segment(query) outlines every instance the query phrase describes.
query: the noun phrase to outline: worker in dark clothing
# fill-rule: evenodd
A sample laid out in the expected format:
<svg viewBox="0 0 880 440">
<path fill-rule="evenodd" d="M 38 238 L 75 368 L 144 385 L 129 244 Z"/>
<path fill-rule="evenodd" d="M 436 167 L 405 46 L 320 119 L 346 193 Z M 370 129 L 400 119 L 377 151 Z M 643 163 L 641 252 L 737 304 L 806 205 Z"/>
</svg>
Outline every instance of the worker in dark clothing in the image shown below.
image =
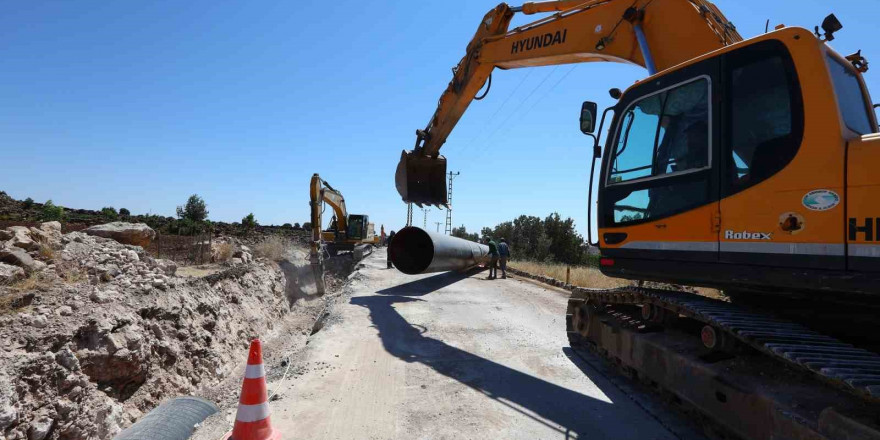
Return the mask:
<svg viewBox="0 0 880 440">
<path fill-rule="evenodd" d="M 505 238 L 501 238 L 500 242 L 498 245 L 499 261 L 500 267 L 502 271 L 502 278 L 506 280 L 506 268 L 508 260 L 510 257 L 510 250 Z"/>
<path fill-rule="evenodd" d="M 393 265 L 391 259 L 391 244 L 395 235 L 395 231 L 391 230 L 389 234 L 388 233 L 387 246 L 387 268 L 390 269 L 394 266 Z"/>
<path fill-rule="evenodd" d="M 484 241 L 489 248 L 489 275 L 487 279 L 492 280 L 497 278 L 497 266 L 499 257 L 497 243 L 492 239 L 487 237 Z"/>
</svg>

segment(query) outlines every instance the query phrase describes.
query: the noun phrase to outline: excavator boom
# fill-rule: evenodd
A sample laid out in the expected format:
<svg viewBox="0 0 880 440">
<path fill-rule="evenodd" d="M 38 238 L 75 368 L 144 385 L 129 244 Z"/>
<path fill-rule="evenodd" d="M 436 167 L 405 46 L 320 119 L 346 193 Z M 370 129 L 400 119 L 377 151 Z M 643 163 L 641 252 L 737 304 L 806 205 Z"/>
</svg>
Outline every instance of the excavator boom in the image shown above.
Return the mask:
<svg viewBox="0 0 880 440">
<path fill-rule="evenodd" d="M 704 0 L 564 0 L 525 4 L 515 9 L 502 2 L 485 15 L 467 48 L 466 54 L 454 69 L 454 76 L 440 98 L 437 109 L 424 130 L 418 130 L 414 150 L 403 152 L 396 174 L 396 187 L 404 201 L 418 204 L 443 205 L 447 203 L 445 175 L 446 159 L 438 153 L 452 130 L 496 67 L 506 69 L 600 61 L 627 63 L 645 67 L 653 74 L 743 39 L 714 5 Z M 551 15 L 511 30 L 508 25 L 516 12 L 527 14 L 555 12 Z"/>
</svg>

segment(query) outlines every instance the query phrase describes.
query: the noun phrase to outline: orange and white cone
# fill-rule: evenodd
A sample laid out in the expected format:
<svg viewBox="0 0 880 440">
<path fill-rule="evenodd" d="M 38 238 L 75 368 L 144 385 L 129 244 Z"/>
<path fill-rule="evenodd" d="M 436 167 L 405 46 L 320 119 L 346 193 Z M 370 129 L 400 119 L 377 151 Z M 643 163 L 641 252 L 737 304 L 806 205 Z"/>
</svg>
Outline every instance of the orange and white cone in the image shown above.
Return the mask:
<svg viewBox="0 0 880 440">
<path fill-rule="evenodd" d="M 265 372 L 262 360 L 262 352 L 260 339 L 254 339 L 251 343 L 240 399 L 233 430 L 225 436 L 223 440 L 281 440 L 280 434 L 271 427 Z"/>
</svg>

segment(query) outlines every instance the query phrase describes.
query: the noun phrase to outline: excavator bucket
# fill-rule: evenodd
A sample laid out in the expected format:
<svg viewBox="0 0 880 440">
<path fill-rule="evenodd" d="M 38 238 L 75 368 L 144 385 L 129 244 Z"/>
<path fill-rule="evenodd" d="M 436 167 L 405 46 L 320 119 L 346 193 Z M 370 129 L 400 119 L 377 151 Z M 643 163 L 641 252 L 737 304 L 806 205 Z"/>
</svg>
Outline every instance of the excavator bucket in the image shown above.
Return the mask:
<svg viewBox="0 0 880 440">
<path fill-rule="evenodd" d="M 446 159 L 442 156 L 432 158 L 414 154 L 411 152 L 403 151 L 401 158 L 396 171 L 395 181 L 397 189 L 403 200 L 408 203 L 414 203 L 420 206 L 429 205 L 446 206 L 448 202 L 446 180 Z"/>
</svg>

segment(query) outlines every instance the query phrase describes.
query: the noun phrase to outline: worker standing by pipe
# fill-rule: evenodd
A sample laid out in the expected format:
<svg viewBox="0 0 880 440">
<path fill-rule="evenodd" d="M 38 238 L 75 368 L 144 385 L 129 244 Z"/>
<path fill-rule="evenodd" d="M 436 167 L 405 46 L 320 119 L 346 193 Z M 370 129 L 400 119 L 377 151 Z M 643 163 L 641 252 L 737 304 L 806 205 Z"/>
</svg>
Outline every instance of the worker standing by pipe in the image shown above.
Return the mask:
<svg viewBox="0 0 880 440">
<path fill-rule="evenodd" d="M 497 266 L 499 257 L 498 250 L 498 246 L 496 242 L 490 237 L 485 238 L 485 243 L 489 249 L 489 255 L 490 259 L 489 266 L 489 275 L 486 279 L 493 280 L 497 278 Z"/>
<path fill-rule="evenodd" d="M 507 262 L 510 256 L 509 246 L 506 241 L 506 239 L 502 237 L 499 244 L 498 243 L 499 261 L 500 267 L 502 271 L 502 279 L 506 279 L 506 270 Z"/>
</svg>

